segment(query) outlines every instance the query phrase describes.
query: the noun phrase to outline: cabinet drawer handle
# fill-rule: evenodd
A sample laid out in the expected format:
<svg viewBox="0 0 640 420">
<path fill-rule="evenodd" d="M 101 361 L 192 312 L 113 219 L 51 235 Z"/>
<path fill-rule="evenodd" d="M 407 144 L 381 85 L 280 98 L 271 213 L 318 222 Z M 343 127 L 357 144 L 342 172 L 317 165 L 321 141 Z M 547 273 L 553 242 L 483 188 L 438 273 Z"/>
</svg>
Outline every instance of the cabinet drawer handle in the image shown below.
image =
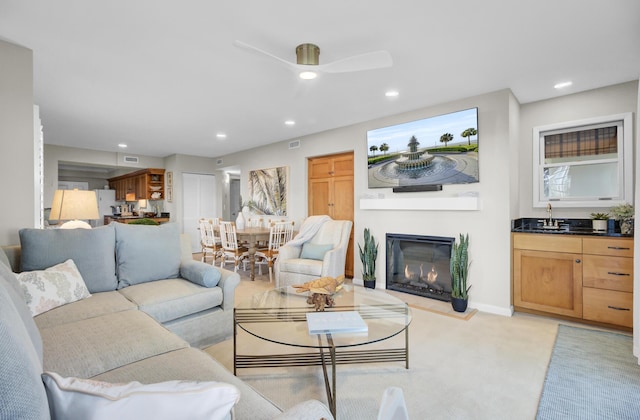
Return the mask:
<svg viewBox="0 0 640 420">
<path fill-rule="evenodd" d="M 622 247 L 608 246 L 608 249 L 619 250 L 630 250 L 630 248 L 626 247 Z"/>
<path fill-rule="evenodd" d="M 576 259 L 575 262 L 577 263 L 581 263 L 581 260 L 580 259 Z"/>
<path fill-rule="evenodd" d="M 630 311 L 630 309 L 628 308 L 624 308 L 608 305 L 608 308 L 611 309 L 621 311 Z"/>
<path fill-rule="evenodd" d="M 606 273 L 610 275 L 621 276 L 629 276 L 632 274 L 626 273 L 612 272 L 608 272 Z"/>
</svg>

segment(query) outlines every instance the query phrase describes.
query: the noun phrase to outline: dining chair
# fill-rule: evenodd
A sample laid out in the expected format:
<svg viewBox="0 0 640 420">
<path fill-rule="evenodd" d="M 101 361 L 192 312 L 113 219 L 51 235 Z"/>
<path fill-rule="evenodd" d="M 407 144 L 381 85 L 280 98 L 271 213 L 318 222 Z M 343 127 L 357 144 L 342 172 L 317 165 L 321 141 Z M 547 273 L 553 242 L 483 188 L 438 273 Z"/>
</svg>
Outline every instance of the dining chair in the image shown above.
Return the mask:
<svg viewBox="0 0 640 420">
<path fill-rule="evenodd" d="M 247 219 L 246 227 L 262 227 L 264 222 L 264 219 L 259 217 L 251 217 Z"/>
<path fill-rule="evenodd" d="M 219 222 L 219 218 L 208 219 L 206 218 L 200 218 L 198 222 L 201 240 L 202 252 L 201 262 L 205 262 L 210 255 L 212 259 L 212 265 L 215 265 L 216 258 L 220 256 L 220 244 L 221 246 L 220 238 L 217 234 L 214 228 Z"/>
<path fill-rule="evenodd" d="M 220 267 L 223 269 L 227 262 L 234 262 L 234 271 L 237 272 L 240 261 L 248 257 L 248 251 L 246 247 L 239 246 L 237 238 L 236 226 L 233 222 L 225 221 L 220 221 L 219 226 L 221 245 L 221 260 Z"/>
<path fill-rule="evenodd" d="M 258 249 L 255 255 L 256 259 L 261 259 L 255 263 L 258 264 L 268 264 L 269 278 L 270 282 L 273 282 L 273 268 L 274 262 L 278 255 L 280 247 L 282 246 L 291 240 L 293 236 L 294 221 L 288 221 L 286 222 L 280 222 L 272 223 L 270 229 L 270 233 L 268 247 L 265 249 Z"/>
</svg>

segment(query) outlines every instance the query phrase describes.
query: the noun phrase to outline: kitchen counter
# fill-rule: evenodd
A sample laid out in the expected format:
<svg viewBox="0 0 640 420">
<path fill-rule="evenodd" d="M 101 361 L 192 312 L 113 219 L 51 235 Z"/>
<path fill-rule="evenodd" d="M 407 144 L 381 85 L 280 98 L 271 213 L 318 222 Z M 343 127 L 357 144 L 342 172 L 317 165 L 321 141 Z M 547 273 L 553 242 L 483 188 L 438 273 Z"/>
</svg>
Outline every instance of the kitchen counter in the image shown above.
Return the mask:
<svg viewBox="0 0 640 420">
<path fill-rule="evenodd" d="M 138 220 L 144 218 L 139 216 L 112 216 L 104 216 L 104 224 L 107 225 L 113 221 L 127 224 L 133 221 Z M 168 223 L 171 219 L 167 217 L 147 217 L 147 219 L 153 220 L 161 224 L 164 223 Z"/>
<path fill-rule="evenodd" d="M 511 221 L 511 232 L 543 234 L 568 235 L 581 235 L 605 237 L 633 237 L 633 234 L 621 234 L 618 222 L 613 220 L 609 220 L 607 231 L 594 231 L 591 226 L 592 224 L 592 219 L 552 219 L 558 222 L 558 227 L 544 227 L 544 219 L 532 218 L 519 218 Z"/>
</svg>

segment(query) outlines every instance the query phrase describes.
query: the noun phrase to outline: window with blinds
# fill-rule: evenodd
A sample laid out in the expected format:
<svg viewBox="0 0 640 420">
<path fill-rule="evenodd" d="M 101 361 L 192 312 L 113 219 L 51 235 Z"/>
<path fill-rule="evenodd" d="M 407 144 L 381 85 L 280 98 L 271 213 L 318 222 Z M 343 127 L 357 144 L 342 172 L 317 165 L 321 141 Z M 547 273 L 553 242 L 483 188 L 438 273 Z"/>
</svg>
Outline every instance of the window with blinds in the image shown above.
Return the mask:
<svg viewBox="0 0 640 420">
<path fill-rule="evenodd" d="M 560 207 L 606 207 L 632 201 L 632 122 L 631 113 L 562 124 L 534 128 L 534 207 L 544 207 L 549 201 Z"/>
</svg>

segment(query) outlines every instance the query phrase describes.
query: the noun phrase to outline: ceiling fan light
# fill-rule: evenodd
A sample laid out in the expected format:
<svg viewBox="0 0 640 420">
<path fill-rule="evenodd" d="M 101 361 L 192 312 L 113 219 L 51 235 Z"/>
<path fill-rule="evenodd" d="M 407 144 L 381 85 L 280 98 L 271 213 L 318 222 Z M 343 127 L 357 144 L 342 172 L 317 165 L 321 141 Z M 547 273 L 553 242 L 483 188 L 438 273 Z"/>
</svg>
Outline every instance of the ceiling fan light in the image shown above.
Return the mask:
<svg viewBox="0 0 640 420">
<path fill-rule="evenodd" d="M 299 73 L 299 77 L 304 80 L 311 80 L 316 78 L 317 77 L 317 73 L 312 71 L 303 71 Z"/>
</svg>

